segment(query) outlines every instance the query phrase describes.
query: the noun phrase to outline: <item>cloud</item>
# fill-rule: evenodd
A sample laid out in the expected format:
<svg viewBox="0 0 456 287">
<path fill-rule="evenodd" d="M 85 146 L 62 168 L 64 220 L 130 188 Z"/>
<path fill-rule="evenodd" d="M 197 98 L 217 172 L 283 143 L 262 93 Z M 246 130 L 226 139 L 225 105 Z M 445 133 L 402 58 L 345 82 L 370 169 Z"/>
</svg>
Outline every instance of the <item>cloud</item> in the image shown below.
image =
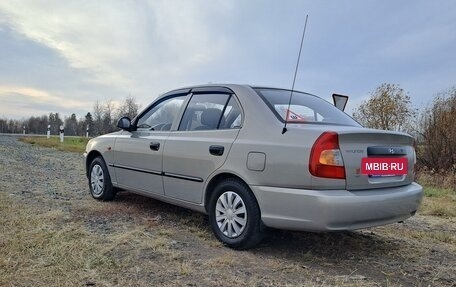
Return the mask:
<svg viewBox="0 0 456 287">
<path fill-rule="evenodd" d="M 52 49 L 65 58 L 71 68 L 84 70 L 90 74 L 88 81 L 110 86 L 126 93 L 140 89 L 150 90 L 151 82 L 157 87 L 163 88 L 164 78 L 183 77 L 197 66 L 208 64 L 215 58 L 221 55 L 224 48 L 223 37 L 216 37 L 216 32 L 206 23 L 207 17 L 213 13 L 220 16 L 229 12 L 229 5 L 218 11 L 205 2 L 175 1 L 126 2 L 120 1 L 113 2 L 93 1 L 1 1 L 0 10 L 5 16 L 4 20 L 17 32 L 34 41 Z"/>
<path fill-rule="evenodd" d="M 69 113 L 85 111 L 92 106 L 92 102 L 82 101 L 71 99 L 65 99 L 65 97 L 61 95 L 52 95 L 45 91 L 28 87 L 0 86 L 0 99 L 2 103 L 0 107 L 0 115 L 9 117 L 12 115 L 31 116 L 30 111 L 39 112 L 43 114 L 46 114 L 52 111 L 58 112 L 63 111 Z"/>
<path fill-rule="evenodd" d="M 456 28 L 456 23 L 452 23 L 452 24 L 428 26 L 408 31 L 407 33 L 403 33 L 391 39 L 382 39 L 385 41 L 379 49 L 370 55 L 376 57 L 380 61 L 387 61 L 391 62 L 395 61 L 403 63 L 422 63 L 429 60 L 429 55 L 432 55 L 436 53 L 443 53 L 454 44 L 455 37 L 449 36 L 453 34 Z"/>
<path fill-rule="evenodd" d="M 72 7 L 75 3 L 57 1 L 44 3 L 35 1 L 20 1 L 18 2 L 1 2 L 1 8 L 7 16 L 9 22 L 16 31 L 30 39 L 57 51 L 68 61 L 71 67 L 78 69 L 88 69 L 92 71 L 95 80 L 100 81 L 106 80 L 116 82 L 123 85 L 125 82 L 121 74 L 110 68 L 109 62 L 114 61 L 123 55 L 115 48 L 110 38 L 113 33 L 108 33 L 109 22 L 94 22 L 93 19 L 99 19 L 100 15 L 96 15 L 94 9 L 89 9 L 85 12 L 81 7 Z M 97 37 L 98 33 L 104 34 L 105 39 Z M 99 45 L 100 42 L 105 43 L 105 45 Z M 105 50 L 101 46 L 107 46 Z"/>
<path fill-rule="evenodd" d="M 454 1 L 444 1 L 437 6 L 421 0 L 413 3 L 356 1 L 357 5 L 332 4 L 303 1 L 253 1 L 195 0 L 107 1 L 16 0 L 0 2 L 0 49 L 3 57 L 0 62 L 0 86 L 35 90 L 44 92 L 60 101 L 54 108 L 63 108 L 83 102 L 91 103 L 80 109 L 79 117 L 90 111 L 95 100 L 119 100 L 131 94 L 144 107 L 161 93 L 184 86 L 212 82 L 234 82 L 287 88 L 291 86 L 305 13 L 309 15 L 309 22 L 295 88 L 330 99 L 332 92 L 349 94 L 353 104 L 383 82 L 398 83 L 411 93 L 412 97 L 429 99 L 438 90 L 454 85 L 455 64 Z M 1 111 L 27 109 L 29 115 L 34 114 L 32 103 L 41 111 L 53 101 L 37 103 L 29 91 L 10 92 L 11 98 L 2 97 Z"/>
</svg>

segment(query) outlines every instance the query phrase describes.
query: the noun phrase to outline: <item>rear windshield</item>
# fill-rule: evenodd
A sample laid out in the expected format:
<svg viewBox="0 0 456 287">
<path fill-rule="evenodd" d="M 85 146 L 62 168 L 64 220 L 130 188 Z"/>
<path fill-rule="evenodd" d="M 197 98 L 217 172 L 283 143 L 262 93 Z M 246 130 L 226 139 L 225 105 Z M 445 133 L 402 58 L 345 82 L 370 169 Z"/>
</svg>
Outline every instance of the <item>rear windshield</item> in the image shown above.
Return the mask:
<svg viewBox="0 0 456 287">
<path fill-rule="evenodd" d="M 316 96 L 310 94 L 294 91 L 290 107 L 288 105 L 291 91 L 287 90 L 264 88 L 253 88 L 267 104 L 271 109 L 278 119 L 284 122 L 287 117 L 287 123 L 308 123 L 345 125 L 354 126 L 361 126 L 355 120 L 328 102 Z"/>
</svg>

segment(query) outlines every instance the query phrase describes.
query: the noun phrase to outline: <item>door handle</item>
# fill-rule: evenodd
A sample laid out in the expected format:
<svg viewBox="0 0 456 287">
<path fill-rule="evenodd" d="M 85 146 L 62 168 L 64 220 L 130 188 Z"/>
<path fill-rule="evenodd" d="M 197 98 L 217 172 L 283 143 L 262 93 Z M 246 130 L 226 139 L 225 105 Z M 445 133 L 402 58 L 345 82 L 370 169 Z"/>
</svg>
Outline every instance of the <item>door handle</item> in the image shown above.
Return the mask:
<svg viewBox="0 0 456 287">
<path fill-rule="evenodd" d="M 223 146 L 215 145 L 211 145 L 209 148 L 210 155 L 211 154 L 217 156 L 222 156 L 224 152 L 224 148 Z"/>
<path fill-rule="evenodd" d="M 160 147 L 160 143 L 156 142 L 151 142 L 150 145 L 150 149 L 156 151 L 158 151 Z"/>
</svg>

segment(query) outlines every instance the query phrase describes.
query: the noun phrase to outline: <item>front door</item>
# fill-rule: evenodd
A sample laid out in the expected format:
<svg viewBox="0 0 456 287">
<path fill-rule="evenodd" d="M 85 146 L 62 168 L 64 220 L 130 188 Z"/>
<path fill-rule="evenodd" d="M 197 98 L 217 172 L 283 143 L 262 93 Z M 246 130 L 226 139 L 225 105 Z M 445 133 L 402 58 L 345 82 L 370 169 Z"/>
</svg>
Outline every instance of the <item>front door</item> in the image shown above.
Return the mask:
<svg viewBox="0 0 456 287">
<path fill-rule="evenodd" d="M 117 138 L 114 149 L 115 153 L 114 166 L 118 185 L 123 188 L 157 194 L 164 194 L 162 175 L 162 160 L 165 141 L 169 135 L 169 131 L 185 99 L 185 95 L 179 95 L 164 98 L 155 103 L 147 110 L 140 115 L 134 124 L 136 130 L 131 132 L 125 131 Z"/>
<path fill-rule="evenodd" d="M 203 186 L 210 175 L 224 164 L 232 144 L 238 135 L 242 120 L 241 110 L 234 95 L 222 93 L 207 93 L 205 94 L 194 94 L 189 102 L 177 131 L 173 131 L 166 140 L 163 158 L 163 179 L 166 196 L 194 203 L 202 203 Z"/>
</svg>

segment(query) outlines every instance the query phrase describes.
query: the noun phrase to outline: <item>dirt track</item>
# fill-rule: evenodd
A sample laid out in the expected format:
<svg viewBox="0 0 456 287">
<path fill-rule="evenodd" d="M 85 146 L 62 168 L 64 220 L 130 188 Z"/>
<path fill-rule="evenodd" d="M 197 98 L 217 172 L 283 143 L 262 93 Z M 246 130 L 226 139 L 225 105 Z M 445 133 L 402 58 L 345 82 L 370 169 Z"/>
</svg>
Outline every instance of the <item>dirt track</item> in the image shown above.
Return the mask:
<svg viewBox="0 0 456 287">
<path fill-rule="evenodd" d="M 126 192 L 119 193 L 115 201 L 108 203 L 96 202 L 90 197 L 80 154 L 68 153 L 24 144 L 11 137 L 0 137 L 0 213 L 0 286 L 180 286 L 271 286 L 456 286 L 456 221 L 452 219 L 418 215 L 401 224 L 353 232 L 322 234 L 271 231 L 268 238 L 257 248 L 247 251 L 234 251 L 222 246 L 211 234 L 206 216 Z M 13 210 L 17 210 L 17 217 L 29 219 L 29 224 L 23 220 L 15 220 Z M 48 239 L 36 244 L 42 238 L 60 238 L 54 242 Z"/>
</svg>

